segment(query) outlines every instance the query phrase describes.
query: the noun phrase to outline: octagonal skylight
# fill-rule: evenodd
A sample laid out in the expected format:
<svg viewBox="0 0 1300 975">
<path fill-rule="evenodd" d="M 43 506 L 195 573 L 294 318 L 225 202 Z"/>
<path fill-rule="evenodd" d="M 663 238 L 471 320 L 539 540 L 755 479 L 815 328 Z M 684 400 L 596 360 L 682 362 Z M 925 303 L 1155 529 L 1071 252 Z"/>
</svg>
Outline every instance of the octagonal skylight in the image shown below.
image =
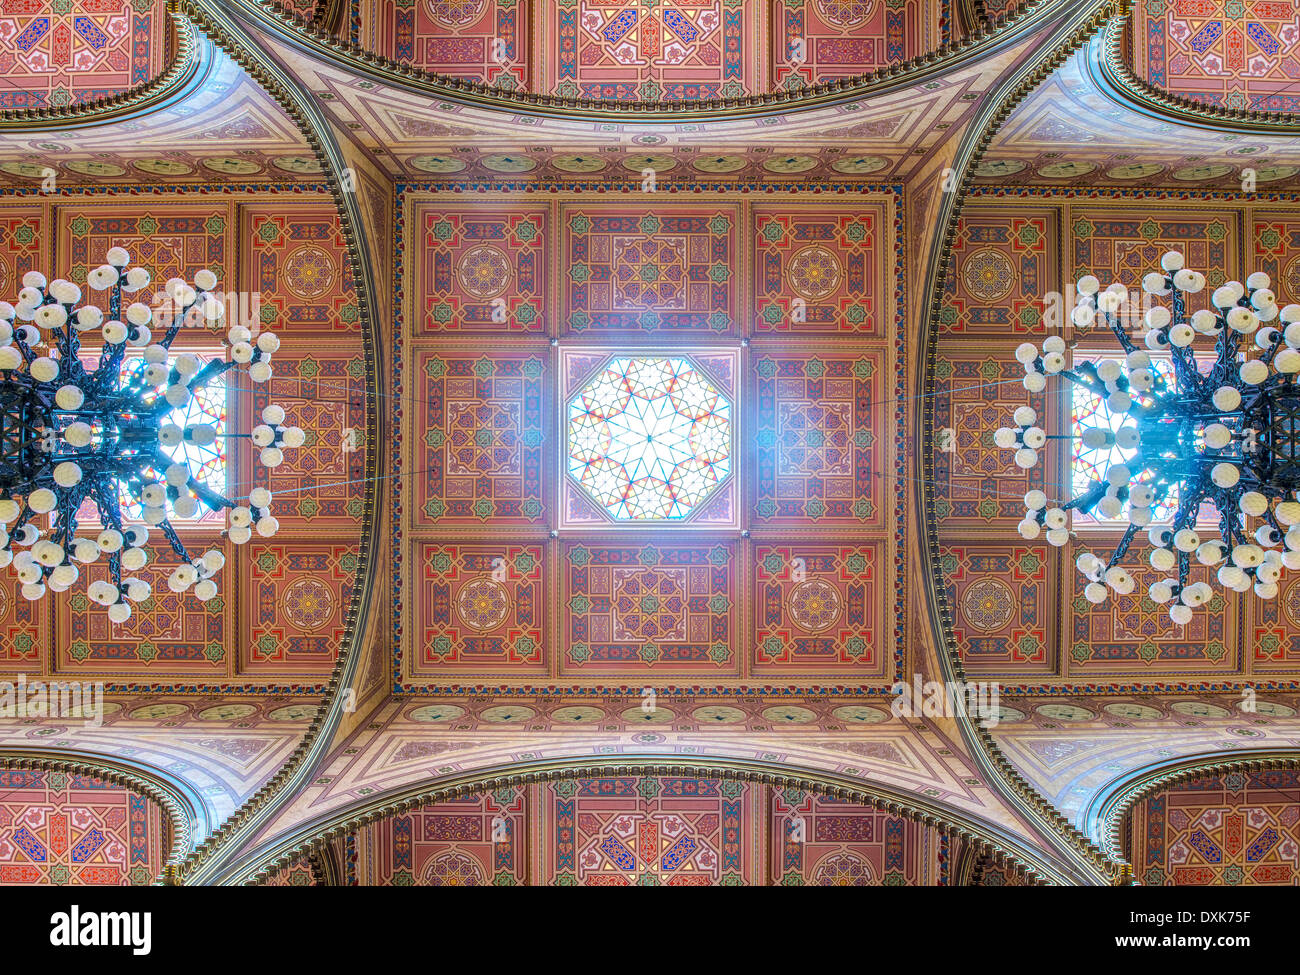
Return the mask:
<svg viewBox="0 0 1300 975">
<path fill-rule="evenodd" d="M 732 444 L 731 402 L 687 357 L 637 357 L 614 357 L 585 384 L 568 404 L 569 473 L 610 516 L 619 521 L 683 520 L 729 476 Z"/>
</svg>

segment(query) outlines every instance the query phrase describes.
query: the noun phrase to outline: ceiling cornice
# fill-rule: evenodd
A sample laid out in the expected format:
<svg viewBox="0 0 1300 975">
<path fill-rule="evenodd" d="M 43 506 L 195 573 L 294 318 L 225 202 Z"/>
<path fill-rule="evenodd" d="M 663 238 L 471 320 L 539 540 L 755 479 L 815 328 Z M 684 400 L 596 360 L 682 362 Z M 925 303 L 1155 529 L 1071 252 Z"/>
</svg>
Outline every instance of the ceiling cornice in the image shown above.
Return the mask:
<svg viewBox="0 0 1300 975">
<path fill-rule="evenodd" d="M 191 24 L 179 11 L 179 0 L 168 0 L 166 11 L 175 55 L 165 70 L 155 78 L 115 95 L 76 105 L 0 111 L 0 132 L 37 131 L 53 128 L 63 130 L 106 123 L 151 113 L 182 99 L 203 85 L 212 67 L 210 52 L 195 36 Z"/>
<path fill-rule="evenodd" d="M 88 751 L 7 746 L 0 748 L 0 769 L 33 770 L 90 775 L 141 794 L 158 804 L 168 818 L 170 830 L 170 852 L 161 876 L 154 880 L 171 886 L 177 882 L 179 868 L 198 840 L 211 826 L 201 798 L 183 783 L 165 776 L 157 769 L 122 758 Z"/>
<path fill-rule="evenodd" d="M 1061 4 L 1052 0 L 1030 0 L 1015 12 L 958 39 L 944 42 L 931 52 L 856 77 L 826 81 L 796 92 L 781 91 L 742 97 L 694 102 L 615 102 L 532 93 L 502 91 L 479 82 L 437 75 L 394 61 L 339 38 L 316 17 L 311 23 L 275 7 L 270 0 L 226 0 L 225 6 L 238 11 L 248 21 L 308 55 L 368 80 L 447 102 L 518 115 L 573 119 L 642 122 L 720 121 L 780 115 L 849 103 L 916 85 L 979 60 L 1034 33 Z"/>
<path fill-rule="evenodd" d="M 917 451 L 912 487 L 924 543 L 926 608 L 939 650 L 939 663 L 944 681 L 964 681 L 964 670 L 953 630 L 954 617 L 948 603 L 941 566 L 934 492 L 935 478 L 934 451 L 935 435 L 934 398 L 938 324 L 944 296 L 943 281 L 950 268 L 962 203 L 973 188 L 973 170 L 1014 108 L 1109 20 L 1122 14 L 1131 0 L 1102 0 L 1081 9 L 1077 3 L 1054 4 L 1048 13 L 1058 20 L 1040 50 L 1011 74 L 992 92 L 964 136 L 953 166 L 960 175 L 955 191 L 942 196 L 937 221 L 944 231 L 935 237 L 927 266 L 924 293 L 931 297 L 923 317 L 916 368 L 924 406 L 913 419 L 913 434 L 923 448 Z M 1041 835 L 1093 883 L 1127 884 L 1124 865 L 1112 860 L 1071 823 L 1017 771 L 1001 751 L 990 733 L 969 715 L 959 714 L 955 719 L 961 735 L 986 781 L 1020 813 L 1039 826 Z"/>
<path fill-rule="evenodd" d="M 662 756 L 619 755 L 605 758 L 553 759 L 485 768 L 419 783 L 304 822 L 249 851 L 244 861 L 218 879 L 222 884 L 254 884 L 311 852 L 318 851 L 360 827 L 416 808 L 500 788 L 580 777 L 661 775 L 724 778 L 783 788 L 793 788 L 876 808 L 942 831 L 972 845 L 995 860 L 1012 864 L 1040 883 L 1075 884 L 1082 879 L 1066 865 L 1027 844 L 1022 837 L 998 825 L 974 818 L 921 796 L 836 773 L 808 770 L 765 761 L 707 757 L 668 761 Z"/>
</svg>

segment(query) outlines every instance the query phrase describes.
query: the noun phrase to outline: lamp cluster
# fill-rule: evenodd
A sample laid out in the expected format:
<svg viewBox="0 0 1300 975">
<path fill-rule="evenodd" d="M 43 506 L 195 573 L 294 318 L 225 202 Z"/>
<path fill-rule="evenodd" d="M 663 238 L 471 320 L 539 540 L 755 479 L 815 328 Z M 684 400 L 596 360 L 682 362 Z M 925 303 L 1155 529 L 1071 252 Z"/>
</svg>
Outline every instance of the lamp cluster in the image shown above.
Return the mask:
<svg viewBox="0 0 1300 975">
<path fill-rule="evenodd" d="M 221 434 L 212 423 L 184 423 L 184 412 L 199 389 L 240 366 L 254 383 L 267 383 L 273 374 L 270 359 L 281 343 L 275 334 L 235 324 L 224 332 L 228 356 L 204 362 L 192 353 L 171 354 L 171 345 L 184 326 L 221 330 L 226 306 L 214 289 L 218 279 L 209 269 L 196 272 L 193 284 L 174 277 L 163 284 L 166 310 L 157 316 L 149 304 L 128 299 L 150 285 L 150 271 L 131 265 L 127 250 L 115 246 L 106 253 L 106 263 L 85 275 L 89 289 L 108 292 L 108 310 L 85 302 L 79 285 L 30 270 L 14 304 L 0 300 L 0 567 L 12 564 L 29 601 L 69 589 L 80 577 L 81 567 L 106 557 L 110 578 L 91 581 L 86 592 L 118 624 L 131 617 L 131 604 L 149 598 L 150 583 L 121 573 L 142 570 L 149 561 L 148 543 L 157 531 L 180 561 L 167 578 L 168 589 L 206 601 L 217 596 L 216 576 L 226 559 L 216 547 L 192 558 L 176 533 L 171 518 L 192 519 L 203 509 L 228 512 L 226 535 L 234 545 L 248 542 L 254 529 L 262 536 L 274 535 L 279 525 L 270 512 L 271 493 L 262 485 L 251 490 L 245 504 L 226 498 L 192 473 L 183 446 L 211 447 Z M 285 449 L 303 445 L 303 430 L 285 424 L 285 410 L 270 404 L 249 437 L 267 469 L 283 463 Z M 98 532 L 79 535 L 78 513 L 87 501 L 97 509 Z M 103 341 L 93 369 L 83 359 L 81 339 L 97 332 Z M 123 525 L 122 497 L 141 505 L 141 524 Z"/>
<path fill-rule="evenodd" d="M 1085 448 L 1118 450 L 1121 461 L 1109 465 L 1103 478 L 1066 503 L 1053 503 L 1041 489 L 1025 494 L 1026 515 L 1017 528 L 1025 540 L 1044 535 L 1057 548 L 1069 544 L 1071 511 L 1129 520 L 1123 536 L 1107 559 L 1086 551 L 1078 555 L 1075 565 L 1087 580 L 1083 595 L 1094 604 L 1135 591 L 1135 578 L 1120 564 L 1139 532 L 1149 544 L 1148 563 L 1159 572 L 1172 574 L 1151 584 L 1147 593 L 1156 604 L 1168 604 L 1171 621 L 1182 626 L 1215 594 L 1209 583 L 1189 581 L 1192 559 L 1215 570 L 1218 583 L 1227 589 L 1267 599 L 1276 597 L 1282 571 L 1300 568 L 1300 337 L 1300 303 L 1279 308 L 1267 274 L 1255 272 L 1243 284 L 1232 280 L 1213 290 L 1207 307 L 1187 314 L 1185 297 L 1205 290 L 1206 275 L 1185 267 L 1182 253 L 1169 250 L 1161 259 L 1161 271 L 1148 273 L 1141 282 L 1147 308 L 1140 318 L 1143 349 L 1134 344 L 1120 317 L 1129 294 L 1121 283 L 1102 290 L 1098 278 L 1086 274 L 1077 282 L 1078 302 L 1070 317 L 1077 331 L 1105 323 L 1123 351 L 1123 360 L 1070 362 L 1066 343 L 1059 337 L 1019 345 L 1014 355 L 1025 367 L 1024 387 L 1033 394 L 1045 391 L 1049 377 L 1059 376 L 1103 399 L 1111 414 L 1124 417 L 1116 430 L 1093 426 L 1080 432 Z M 1045 446 L 1050 437 L 1033 408 L 1021 405 L 1012 415 L 1014 426 L 997 429 L 994 443 L 1014 452 L 1014 463 L 1023 470 L 1035 467 Z M 1197 527 L 1204 520 L 1203 506 L 1213 506 L 1219 517 L 1217 537 L 1203 538 Z M 1191 346 L 1199 337 L 1215 340 L 1214 358 L 1196 359 Z M 1155 518 L 1155 510 L 1165 503 L 1177 507 L 1171 521 Z M 1156 369 L 1156 359 L 1168 359 L 1168 368 Z"/>
</svg>

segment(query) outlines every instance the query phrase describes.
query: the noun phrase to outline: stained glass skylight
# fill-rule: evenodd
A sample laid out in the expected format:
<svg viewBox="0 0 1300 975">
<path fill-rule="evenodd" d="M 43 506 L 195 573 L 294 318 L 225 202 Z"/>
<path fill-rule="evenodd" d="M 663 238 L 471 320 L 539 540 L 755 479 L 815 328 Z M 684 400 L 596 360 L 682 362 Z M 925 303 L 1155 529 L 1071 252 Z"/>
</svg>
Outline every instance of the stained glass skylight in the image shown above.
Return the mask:
<svg viewBox="0 0 1300 975">
<path fill-rule="evenodd" d="M 1071 481 L 1072 495 L 1076 497 L 1086 493 L 1094 482 L 1105 481 L 1107 471 L 1113 466 L 1128 462 L 1137 451 L 1125 449 L 1116 444 L 1097 448 L 1087 447 L 1082 440 L 1083 432 L 1090 428 L 1100 428 L 1116 434 L 1126 421 L 1132 423 L 1127 414 L 1116 413 L 1110 410 L 1104 398 L 1095 395 L 1083 385 L 1072 384 L 1072 438 Z M 1161 502 L 1152 506 L 1152 517 L 1155 522 L 1167 521 L 1173 517 L 1178 505 L 1178 493 L 1175 485 Z M 1127 502 L 1116 519 L 1107 519 L 1095 509 L 1087 519 L 1101 525 L 1125 526 L 1128 522 L 1129 512 Z M 1152 370 L 1172 387 L 1174 380 L 1172 363 L 1166 358 L 1153 357 Z M 1099 364 L 1111 356 L 1076 356 L 1076 361 L 1087 360 Z M 1149 476 L 1134 479 L 1139 482 L 1149 480 Z"/>
<path fill-rule="evenodd" d="M 568 405 L 569 472 L 609 515 L 618 520 L 680 520 L 686 518 L 729 475 L 732 444 L 730 401 L 688 358 L 622 357 L 613 359 L 585 384 Z"/>
</svg>

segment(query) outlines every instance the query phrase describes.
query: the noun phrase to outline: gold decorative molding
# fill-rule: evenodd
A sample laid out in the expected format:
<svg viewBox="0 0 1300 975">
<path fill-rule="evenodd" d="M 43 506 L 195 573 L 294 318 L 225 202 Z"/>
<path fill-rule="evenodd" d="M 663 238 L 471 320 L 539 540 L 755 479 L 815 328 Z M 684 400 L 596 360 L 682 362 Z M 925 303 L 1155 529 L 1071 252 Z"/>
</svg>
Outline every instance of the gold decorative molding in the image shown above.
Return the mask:
<svg viewBox="0 0 1300 975">
<path fill-rule="evenodd" d="M 764 116 L 845 103 L 919 83 L 947 73 L 1033 31 L 1049 14 L 1069 5 L 1061 0 L 1028 0 L 1013 13 L 983 23 L 973 32 L 942 43 L 933 51 L 853 77 L 825 81 L 801 89 L 702 101 L 619 102 L 503 90 L 475 81 L 430 73 L 369 51 L 336 35 L 334 20 L 318 15 L 310 22 L 276 7 L 271 0 L 227 0 L 227 5 L 302 50 L 359 76 L 438 99 L 516 114 L 589 119 L 619 119 L 628 121 L 683 120 L 716 120 Z"/>
<path fill-rule="evenodd" d="M 1238 131 L 1293 134 L 1300 131 L 1300 116 L 1285 112 L 1234 109 L 1205 104 L 1184 96 L 1174 95 L 1140 78 L 1133 72 L 1127 52 L 1133 30 L 1132 19 L 1127 12 L 1108 23 L 1102 41 L 1102 49 L 1094 72 L 1104 92 L 1127 107 L 1171 122 Z"/>
<path fill-rule="evenodd" d="M 300 782 L 328 743 L 338 719 L 342 688 L 349 687 L 355 675 L 358 646 L 370 613 L 373 590 L 372 575 L 380 561 L 375 554 L 380 541 L 374 531 L 380 494 L 376 489 L 380 422 L 374 394 L 366 397 L 365 494 L 357 572 L 344 623 L 338 659 L 326 686 L 326 693 L 301 740 L 278 771 L 195 848 L 175 872 L 180 882 L 199 882 L 218 851 L 230 852 L 284 792 Z M 302 133 L 312 154 L 321 163 L 325 179 L 338 209 L 347 255 L 358 298 L 367 390 L 379 390 L 375 272 L 362 244 L 361 219 L 355 193 L 343 189 L 343 159 L 324 119 L 307 117 L 316 107 L 301 105 L 259 52 L 250 51 L 230 35 L 223 4 L 213 0 L 179 0 L 185 14 L 272 97 Z"/>
<path fill-rule="evenodd" d="M 1128 884 L 1138 884 L 1124 851 L 1124 837 L 1127 832 L 1129 815 L 1135 806 L 1155 792 L 1200 777 L 1238 772 L 1256 772 L 1281 769 L 1300 769 L 1300 750 L 1269 749 L 1235 754 L 1231 757 L 1201 755 L 1184 757 L 1129 774 L 1118 787 L 1113 787 L 1104 794 L 1097 820 L 1102 849 L 1123 868 Z"/>
<path fill-rule="evenodd" d="M 0 768 L 90 775 L 140 794 L 157 804 L 163 810 L 168 822 L 171 851 L 155 883 L 173 885 L 177 884 L 179 867 L 192 848 L 206 818 L 196 798 L 189 797 L 182 788 L 156 771 L 137 765 L 125 765 L 112 757 L 6 746 L 0 749 Z"/>
<path fill-rule="evenodd" d="M 189 21 L 179 11 L 179 0 L 168 0 L 166 8 L 172 45 L 176 52 L 170 63 L 160 75 L 118 94 L 75 105 L 0 111 L 0 131 L 29 130 L 43 130 L 55 125 L 61 128 L 99 124 L 151 111 L 183 93 L 196 79 L 202 58 L 199 44 Z"/>
<path fill-rule="evenodd" d="M 1011 833 L 989 823 L 976 823 L 959 811 L 930 800 L 837 774 L 804 770 L 756 760 L 712 758 L 666 761 L 661 757 L 618 756 L 574 761 L 557 759 L 476 770 L 372 798 L 303 825 L 259 851 L 226 882 L 253 885 L 264 883 L 270 875 L 313 853 L 325 853 L 356 829 L 421 807 L 507 787 L 583 777 L 616 776 L 679 776 L 720 778 L 782 788 L 796 788 L 822 796 L 871 807 L 937 829 L 998 864 L 1008 864 L 1021 871 L 1036 885 L 1058 885 L 1070 882 L 1068 871 Z"/>
<path fill-rule="evenodd" d="M 920 334 L 923 406 L 919 416 L 920 470 L 912 488 L 918 495 L 924 555 L 928 563 L 926 595 L 932 627 L 941 646 L 939 656 L 945 680 L 966 680 L 953 628 L 954 616 L 948 601 L 941 566 L 934 493 L 935 369 L 938 357 L 936 336 L 943 302 L 945 276 L 950 273 L 958 221 L 963 204 L 973 188 L 973 170 L 1017 105 L 1109 21 L 1123 14 L 1131 0 L 1104 0 L 1061 26 L 1064 31 L 1019 78 L 1011 79 L 1009 88 L 999 93 L 958 152 L 960 179 L 953 194 L 941 204 L 940 219 L 946 206 L 947 216 L 930 263 L 926 291 L 931 297 Z M 975 746 L 972 750 L 989 776 L 991 787 L 1003 786 L 1011 803 L 1060 838 L 1082 867 L 1113 884 L 1123 883 L 1123 865 L 1108 857 L 1035 789 L 1004 756 L 989 731 L 964 714 L 956 719 L 964 737 Z"/>
</svg>

